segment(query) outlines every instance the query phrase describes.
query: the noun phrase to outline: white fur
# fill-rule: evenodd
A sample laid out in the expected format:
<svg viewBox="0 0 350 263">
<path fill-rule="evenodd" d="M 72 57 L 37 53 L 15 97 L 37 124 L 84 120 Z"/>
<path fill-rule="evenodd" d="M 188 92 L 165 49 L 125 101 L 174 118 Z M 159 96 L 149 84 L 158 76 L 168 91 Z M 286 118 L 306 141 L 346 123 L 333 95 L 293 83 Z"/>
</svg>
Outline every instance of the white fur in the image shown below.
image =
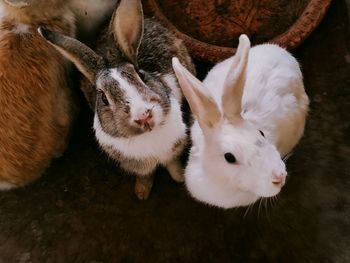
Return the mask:
<svg viewBox="0 0 350 263">
<path fill-rule="evenodd" d="M 182 101 L 183 96 L 181 90 L 178 85 L 176 78 L 174 75 L 175 74 L 166 74 L 162 79 L 166 84 L 169 88 L 170 87 L 176 99 L 180 102 Z"/>
<path fill-rule="evenodd" d="M 19 34 L 28 33 L 30 28 L 30 26 L 29 25 L 18 23 L 20 24 L 16 24 L 16 25 L 12 31 L 13 32 L 17 34 Z"/>
<path fill-rule="evenodd" d="M 0 34 L 3 35 L 10 33 L 21 34 L 25 34 L 30 32 L 30 26 L 22 23 L 18 23 L 11 29 L 13 30 L 2 30 Z M 1 17 L 1 13 L 0 15 Z"/>
<path fill-rule="evenodd" d="M 280 188 L 271 184 L 271 174 L 281 174 L 286 177 L 285 167 L 275 147 L 262 138 L 263 147 L 260 154 L 250 142 L 255 139 L 257 134 L 249 134 L 249 127 L 246 131 L 242 126 L 240 130 L 235 129 L 223 119 L 218 127 L 212 131 L 213 142 L 206 140 L 200 127 L 196 120 L 191 129 L 191 137 L 193 145 L 190 151 L 190 157 L 185 172 L 185 178 L 186 186 L 193 197 L 198 200 L 206 203 L 225 208 L 249 205 L 261 197 L 267 197 L 279 194 Z M 224 160 L 224 152 L 233 152 L 241 164 L 229 164 Z M 243 165 L 247 167 L 239 167 Z"/>
<path fill-rule="evenodd" d="M 186 137 L 186 127 L 181 118 L 182 115 L 179 103 L 173 98 L 171 98 L 171 109 L 163 125 L 155 127 L 151 132 L 147 132 L 130 138 L 115 138 L 111 136 L 103 131 L 97 114 L 95 114 L 94 121 L 94 127 L 97 140 L 102 145 L 111 146 L 116 150 L 128 157 L 137 159 L 150 158 L 155 158 L 159 160 L 159 162 L 165 164 L 173 158 L 173 154 L 172 149 L 175 142 Z"/>
<path fill-rule="evenodd" d="M 216 173 L 217 177 L 210 175 L 208 175 L 208 171 L 205 171 L 203 157 L 205 153 L 205 143 L 203 133 L 197 121 L 196 120 L 191 129 L 191 137 L 193 145 L 191 149 L 187 167 L 185 171 L 185 178 L 186 186 L 192 196 L 199 201 L 226 208 L 249 205 L 251 203 L 255 202 L 258 197 L 249 192 L 237 191 L 237 186 L 230 184 L 229 177 L 219 176 L 225 173 L 226 166 L 219 166 L 215 165 Z"/>
<path fill-rule="evenodd" d="M 291 151 L 303 134 L 309 101 L 303 86 L 302 75 L 297 61 L 285 50 L 275 45 L 260 45 L 250 49 L 249 57 L 246 72 L 246 79 L 242 101 L 242 110 L 241 115 L 245 121 L 239 121 L 233 125 L 222 116 L 220 121 L 204 134 L 197 120 L 191 128 L 191 136 L 193 144 L 185 174 L 186 186 L 193 197 L 198 200 L 209 204 L 225 208 L 245 206 L 254 202 L 261 197 L 269 197 L 279 193 L 281 186 L 277 186 L 272 183 L 273 176 L 286 177 L 285 165 L 280 157 Z M 215 101 L 220 111 L 224 110 L 221 102 L 224 89 L 224 82 L 233 62 L 233 56 L 215 66 L 208 74 L 203 83 Z M 234 164 L 227 163 L 223 157 L 226 152 L 234 153 L 238 162 Z M 265 138 L 259 134 L 259 130 L 263 130 Z"/>
<path fill-rule="evenodd" d="M 296 60 L 285 50 L 275 45 L 267 44 L 263 44 L 250 49 L 246 80 L 242 102 L 242 114 L 243 118 L 256 124 L 264 131 L 266 136 L 277 148 L 281 154 L 283 156 L 290 152 L 295 145 L 299 140 L 303 133 L 309 100 L 303 87 L 302 74 Z M 223 92 L 225 78 L 221 76 L 226 76 L 232 63 L 233 56 L 216 65 L 209 73 L 202 83 L 211 90 L 212 95 L 221 109 L 221 96 Z"/>
<path fill-rule="evenodd" d="M 2 18 L 6 15 L 6 11 L 3 5 L 5 4 L 1 1 L 0 2 L 0 18 Z"/>
</svg>

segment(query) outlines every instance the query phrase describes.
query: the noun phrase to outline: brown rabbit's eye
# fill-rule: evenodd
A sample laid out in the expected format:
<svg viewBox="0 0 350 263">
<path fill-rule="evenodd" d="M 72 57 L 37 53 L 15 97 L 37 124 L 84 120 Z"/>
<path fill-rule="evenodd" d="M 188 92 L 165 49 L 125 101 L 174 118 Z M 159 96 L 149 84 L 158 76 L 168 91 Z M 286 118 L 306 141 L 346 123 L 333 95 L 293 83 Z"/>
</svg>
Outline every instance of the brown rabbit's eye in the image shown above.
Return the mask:
<svg viewBox="0 0 350 263">
<path fill-rule="evenodd" d="M 264 138 L 265 136 L 265 135 L 260 129 L 259 132 Z"/>
<path fill-rule="evenodd" d="M 138 74 L 142 81 L 145 81 L 145 75 L 143 71 L 141 70 L 137 72 L 139 73 Z"/>
<path fill-rule="evenodd" d="M 105 94 L 102 92 L 101 95 L 101 100 L 104 106 L 108 106 L 109 104 L 109 102 Z"/>
<path fill-rule="evenodd" d="M 226 153 L 224 154 L 225 160 L 229 163 L 235 163 L 236 161 L 236 160 L 235 156 L 231 153 Z"/>
</svg>

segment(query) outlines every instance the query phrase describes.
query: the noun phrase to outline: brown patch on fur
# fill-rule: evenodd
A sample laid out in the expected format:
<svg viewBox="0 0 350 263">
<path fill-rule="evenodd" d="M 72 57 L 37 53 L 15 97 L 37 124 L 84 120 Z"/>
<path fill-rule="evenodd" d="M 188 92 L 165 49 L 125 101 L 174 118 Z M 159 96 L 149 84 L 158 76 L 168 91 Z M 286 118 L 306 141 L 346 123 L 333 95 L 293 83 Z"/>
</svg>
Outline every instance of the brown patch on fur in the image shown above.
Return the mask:
<svg viewBox="0 0 350 263">
<path fill-rule="evenodd" d="M 181 148 L 180 152 L 184 147 L 183 148 L 184 144 L 184 140 L 179 140 L 175 142 L 172 149 L 172 152 L 177 153 L 179 151 L 180 147 L 181 147 Z"/>
<path fill-rule="evenodd" d="M 0 182 L 8 182 L 18 186 L 23 185 L 37 178 L 49 164 L 52 157 L 61 153 L 65 148 L 67 135 L 73 116 L 73 110 L 70 91 L 65 62 L 61 55 L 38 34 L 35 28 L 28 28 L 29 31 L 18 34 L 11 31 L 15 28 L 11 22 L 3 22 L 0 26 L 0 107 Z M 62 30 L 66 27 L 55 24 L 47 23 L 50 28 Z"/>
</svg>

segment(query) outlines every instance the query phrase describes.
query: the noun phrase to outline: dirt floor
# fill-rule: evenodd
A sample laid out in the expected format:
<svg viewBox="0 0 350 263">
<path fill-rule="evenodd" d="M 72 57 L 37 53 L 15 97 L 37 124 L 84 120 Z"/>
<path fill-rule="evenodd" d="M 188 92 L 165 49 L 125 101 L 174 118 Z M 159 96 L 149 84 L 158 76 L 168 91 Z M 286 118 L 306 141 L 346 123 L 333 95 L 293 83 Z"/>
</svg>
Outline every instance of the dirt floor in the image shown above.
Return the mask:
<svg viewBox="0 0 350 263">
<path fill-rule="evenodd" d="M 123 174 L 98 148 L 91 131 L 91 116 L 86 109 L 79 119 L 69 148 L 65 156 L 55 161 L 43 177 L 26 188 L 0 194 L 0 263 L 22 262 L 234 262 L 350 262 L 350 101 L 350 45 L 349 22 L 344 0 L 333 0 L 330 10 L 318 29 L 298 48 L 293 52 L 302 65 L 305 78 L 305 85 L 311 101 L 311 109 L 304 137 L 287 164 L 290 176 L 276 204 L 268 203 L 259 208 L 257 204 L 248 210 L 244 208 L 224 210 L 209 207 L 192 200 L 183 186 L 173 182 L 165 170 L 160 169 L 156 177 L 153 191 L 148 201 L 137 201 L 133 191 L 134 178 Z"/>
</svg>

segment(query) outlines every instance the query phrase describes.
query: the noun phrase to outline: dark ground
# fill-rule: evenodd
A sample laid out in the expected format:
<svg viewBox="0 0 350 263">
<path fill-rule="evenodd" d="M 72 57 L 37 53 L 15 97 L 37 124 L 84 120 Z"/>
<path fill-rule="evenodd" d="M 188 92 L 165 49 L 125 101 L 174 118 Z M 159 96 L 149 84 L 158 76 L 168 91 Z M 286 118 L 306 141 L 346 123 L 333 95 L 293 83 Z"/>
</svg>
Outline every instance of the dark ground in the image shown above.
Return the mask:
<svg viewBox="0 0 350 263">
<path fill-rule="evenodd" d="M 150 262 L 350 262 L 350 117 L 350 45 L 349 24 L 345 0 L 333 0 L 330 10 L 319 27 L 294 53 L 303 66 L 306 88 L 311 100 L 311 110 L 304 138 L 287 164 L 290 175 L 288 181 L 277 202 L 260 208 L 256 205 L 247 212 L 245 208 L 226 211 L 205 206 L 191 199 L 183 186 L 175 184 L 163 170 L 159 170 L 150 200 L 144 202 L 138 201 L 133 192 L 134 179 L 123 175 L 98 149 L 89 128 L 91 116 L 85 112 L 80 118 L 69 149 L 64 157 L 54 162 L 46 175 L 28 187 L 14 191 L 0 194 L 0 262 Z"/>
</svg>

